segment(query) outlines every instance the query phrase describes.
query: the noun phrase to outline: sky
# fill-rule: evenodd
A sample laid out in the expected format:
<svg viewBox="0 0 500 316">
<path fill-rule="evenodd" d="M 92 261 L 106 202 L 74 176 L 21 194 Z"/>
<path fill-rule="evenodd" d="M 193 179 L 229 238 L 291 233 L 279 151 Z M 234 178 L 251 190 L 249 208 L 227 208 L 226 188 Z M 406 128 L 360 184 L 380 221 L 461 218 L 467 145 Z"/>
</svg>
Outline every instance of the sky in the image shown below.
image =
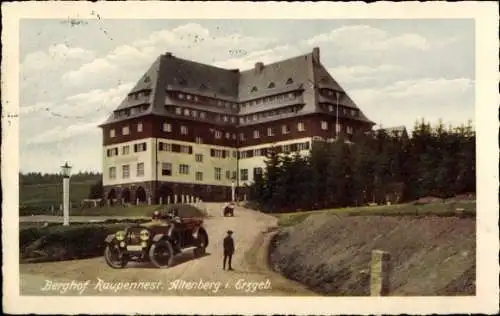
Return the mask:
<svg viewBox="0 0 500 316">
<path fill-rule="evenodd" d="M 461 125 L 474 120 L 475 92 L 474 20 L 359 20 L 152 20 L 128 19 L 68 20 L 33 19 L 20 21 L 20 172 L 60 172 L 60 167 L 67 159 L 73 166 L 75 171 L 101 171 L 102 157 L 102 134 L 98 127 L 116 107 L 158 56 L 168 51 L 179 57 L 221 67 L 249 69 L 258 61 L 269 63 L 311 52 L 313 47 L 320 47 L 322 63 L 368 117 L 380 127 L 405 126 L 411 131 L 416 120 L 423 118 L 436 125 L 440 119 L 444 124 Z"/>
</svg>

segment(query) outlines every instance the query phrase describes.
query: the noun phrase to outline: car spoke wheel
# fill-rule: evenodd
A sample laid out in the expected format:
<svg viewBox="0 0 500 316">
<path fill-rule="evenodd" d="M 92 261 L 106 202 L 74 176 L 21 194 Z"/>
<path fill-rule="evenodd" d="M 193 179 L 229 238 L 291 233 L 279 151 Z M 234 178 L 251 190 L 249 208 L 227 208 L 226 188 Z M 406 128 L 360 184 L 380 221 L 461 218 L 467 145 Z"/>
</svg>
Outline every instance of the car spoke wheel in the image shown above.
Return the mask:
<svg viewBox="0 0 500 316">
<path fill-rule="evenodd" d="M 167 268 L 172 265 L 174 256 L 174 252 L 171 243 L 168 241 L 160 241 L 153 244 L 150 249 L 149 256 L 151 261 L 156 267 L 161 268 Z"/>
<path fill-rule="evenodd" d="M 111 267 L 115 269 L 120 269 L 125 267 L 128 261 L 124 253 L 117 247 L 113 245 L 107 245 L 105 249 L 104 256 L 106 263 Z"/>
</svg>

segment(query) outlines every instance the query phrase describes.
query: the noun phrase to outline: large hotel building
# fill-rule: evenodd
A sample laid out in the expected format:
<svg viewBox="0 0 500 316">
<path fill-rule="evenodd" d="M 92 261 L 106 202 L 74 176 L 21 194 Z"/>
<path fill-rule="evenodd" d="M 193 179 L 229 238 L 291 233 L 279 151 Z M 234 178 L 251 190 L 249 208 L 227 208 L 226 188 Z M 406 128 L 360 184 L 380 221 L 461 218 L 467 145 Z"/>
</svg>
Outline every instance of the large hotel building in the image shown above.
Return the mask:
<svg viewBox="0 0 500 316">
<path fill-rule="evenodd" d="M 200 198 L 205 201 L 229 201 L 232 197 L 232 188 L 236 187 L 236 197 L 241 200 L 246 193 L 245 186 L 251 184 L 256 174 L 263 172 L 266 151 L 272 147 L 282 153 L 299 152 L 307 154 L 314 140 L 331 141 L 341 132 L 349 139 L 356 130 L 371 130 L 374 124 L 363 113 L 321 64 L 319 47 L 310 53 L 270 64 L 256 63 L 254 68 L 242 71 L 238 69 L 224 69 L 175 57 L 170 53 L 159 56 L 101 127 L 103 132 L 103 182 L 106 200 L 118 199 L 126 202 L 165 201 L 174 201 L 174 197 L 191 196 Z"/>
</svg>

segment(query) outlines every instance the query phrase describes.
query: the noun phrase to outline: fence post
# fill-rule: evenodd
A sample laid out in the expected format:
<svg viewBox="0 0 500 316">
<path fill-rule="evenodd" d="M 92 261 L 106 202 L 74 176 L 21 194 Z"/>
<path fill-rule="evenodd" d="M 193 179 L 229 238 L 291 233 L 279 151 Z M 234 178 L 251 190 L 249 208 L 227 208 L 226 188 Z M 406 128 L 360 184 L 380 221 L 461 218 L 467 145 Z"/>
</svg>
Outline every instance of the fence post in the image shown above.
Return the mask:
<svg viewBox="0 0 500 316">
<path fill-rule="evenodd" d="M 390 291 L 391 258 L 390 253 L 380 250 L 373 250 L 372 252 L 371 267 L 370 271 L 371 275 L 370 280 L 370 292 L 371 296 L 388 296 Z"/>
</svg>

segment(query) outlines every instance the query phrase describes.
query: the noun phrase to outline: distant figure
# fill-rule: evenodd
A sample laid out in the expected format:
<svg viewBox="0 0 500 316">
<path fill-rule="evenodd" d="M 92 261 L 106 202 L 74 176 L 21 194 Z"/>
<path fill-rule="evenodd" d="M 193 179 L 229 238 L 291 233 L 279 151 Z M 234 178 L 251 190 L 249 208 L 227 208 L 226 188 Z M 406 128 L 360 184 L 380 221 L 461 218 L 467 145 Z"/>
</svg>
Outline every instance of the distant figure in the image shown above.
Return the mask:
<svg viewBox="0 0 500 316">
<path fill-rule="evenodd" d="M 226 262 L 228 262 L 228 270 L 231 271 L 233 270 L 231 263 L 232 261 L 232 256 L 234 253 L 235 249 L 234 245 L 234 241 L 232 237 L 233 232 L 230 230 L 228 231 L 227 232 L 227 236 L 224 238 L 223 243 L 224 251 L 223 268 L 225 271 L 226 267 Z"/>
</svg>

